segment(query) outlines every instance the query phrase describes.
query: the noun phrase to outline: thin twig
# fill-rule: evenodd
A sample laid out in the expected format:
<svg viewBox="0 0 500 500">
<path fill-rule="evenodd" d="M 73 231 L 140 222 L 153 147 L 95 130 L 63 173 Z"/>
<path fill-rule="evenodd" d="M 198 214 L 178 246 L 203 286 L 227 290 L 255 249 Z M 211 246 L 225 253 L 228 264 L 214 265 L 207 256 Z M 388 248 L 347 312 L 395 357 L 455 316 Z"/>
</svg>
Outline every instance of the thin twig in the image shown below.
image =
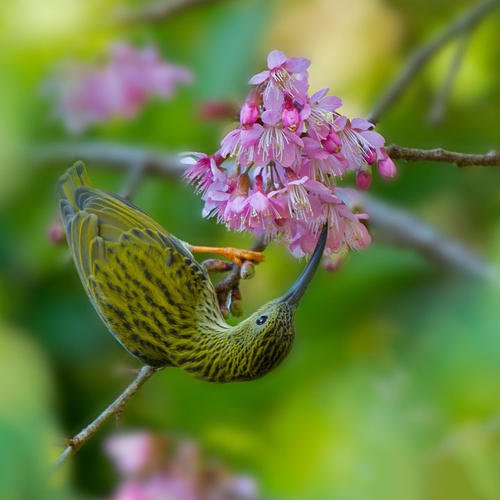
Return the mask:
<svg viewBox="0 0 500 500">
<path fill-rule="evenodd" d="M 466 248 L 461 244 L 443 234 L 429 224 L 424 222 L 402 209 L 377 199 L 365 193 L 358 193 L 359 198 L 354 200 L 355 204 L 359 204 L 368 214 L 379 241 L 385 241 L 393 245 L 414 249 L 427 258 L 441 266 L 472 277 L 497 282 L 500 276 L 497 268 Z"/>
<path fill-rule="evenodd" d="M 456 36 L 465 32 L 469 32 L 476 26 L 495 8 L 500 5 L 500 0 L 487 0 L 476 4 L 436 35 L 427 43 L 413 53 L 406 64 L 391 85 L 384 92 L 380 99 L 377 101 L 367 119 L 376 124 L 391 106 L 392 107 L 406 89 L 423 66 L 443 47 Z"/>
<path fill-rule="evenodd" d="M 428 120 L 430 124 L 436 125 L 443 120 L 448 99 L 453 87 L 453 85 L 464 57 L 470 36 L 470 32 L 466 31 L 461 35 L 457 46 L 454 52 L 446 74 L 433 102 L 429 112 Z"/>
<path fill-rule="evenodd" d="M 59 467 L 68 457 L 76 453 L 103 425 L 109 418 L 120 413 L 128 402 L 137 392 L 144 383 L 155 373 L 160 369 L 146 365 L 142 367 L 136 377 L 122 393 L 95 419 L 76 435 L 68 441 L 68 445 L 60 455 L 53 466 Z"/>
<path fill-rule="evenodd" d="M 162 1 L 152 2 L 138 7 L 126 9 L 122 8 L 117 12 L 116 19 L 117 24 L 126 25 L 145 23 L 155 23 L 162 22 L 176 15 L 196 7 L 212 3 L 218 0 L 188 0 L 166 1 Z"/>
<path fill-rule="evenodd" d="M 401 159 L 412 162 L 423 161 L 428 161 L 443 162 L 453 164 L 459 167 L 474 166 L 500 166 L 500 154 L 496 151 L 490 151 L 485 154 L 472 154 L 449 151 L 441 148 L 437 148 L 425 150 L 421 149 L 403 147 L 396 145 L 391 145 L 386 147 L 386 151 L 391 158 L 396 160 Z"/>
</svg>

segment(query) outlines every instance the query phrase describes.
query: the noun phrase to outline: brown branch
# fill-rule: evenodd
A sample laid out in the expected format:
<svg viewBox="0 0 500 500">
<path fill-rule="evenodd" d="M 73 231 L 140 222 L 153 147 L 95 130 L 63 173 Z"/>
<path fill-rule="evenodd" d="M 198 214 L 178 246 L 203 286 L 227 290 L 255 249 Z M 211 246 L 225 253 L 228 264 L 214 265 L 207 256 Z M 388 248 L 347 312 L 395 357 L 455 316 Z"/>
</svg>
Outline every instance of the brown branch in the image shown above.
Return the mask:
<svg viewBox="0 0 500 500">
<path fill-rule="evenodd" d="M 145 23 L 155 23 L 162 22 L 179 14 L 196 7 L 214 3 L 218 0 L 188 0 L 166 1 L 163 0 L 149 3 L 135 8 L 122 8 L 117 12 L 116 19 L 117 24 L 126 25 Z"/>
<path fill-rule="evenodd" d="M 391 158 L 396 160 L 401 159 L 412 162 L 421 161 L 427 161 L 442 162 L 454 164 L 459 167 L 474 166 L 500 166 L 500 154 L 496 151 L 491 151 L 485 154 L 472 154 L 449 151 L 441 148 L 437 148 L 426 150 L 403 147 L 396 145 L 391 145 L 386 147 L 386 151 Z"/>
<path fill-rule="evenodd" d="M 96 418 L 76 435 L 72 438 L 68 440 L 68 445 L 59 456 L 54 465 L 56 467 L 62 465 L 68 457 L 76 453 L 88 440 L 94 436 L 97 432 L 109 418 L 120 413 L 124 408 L 127 403 L 137 392 L 148 379 L 161 368 L 157 368 L 146 365 L 142 367 L 136 377 L 122 393 Z"/>
<path fill-rule="evenodd" d="M 392 107 L 413 80 L 416 75 L 435 54 L 451 40 L 458 35 L 469 32 L 476 26 L 495 8 L 500 5 L 500 0 L 487 0 L 476 4 L 458 18 L 435 36 L 427 43 L 413 53 L 406 64 L 393 82 L 376 103 L 368 117 L 369 122 L 377 123 L 390 107 Z"/>
</svg>

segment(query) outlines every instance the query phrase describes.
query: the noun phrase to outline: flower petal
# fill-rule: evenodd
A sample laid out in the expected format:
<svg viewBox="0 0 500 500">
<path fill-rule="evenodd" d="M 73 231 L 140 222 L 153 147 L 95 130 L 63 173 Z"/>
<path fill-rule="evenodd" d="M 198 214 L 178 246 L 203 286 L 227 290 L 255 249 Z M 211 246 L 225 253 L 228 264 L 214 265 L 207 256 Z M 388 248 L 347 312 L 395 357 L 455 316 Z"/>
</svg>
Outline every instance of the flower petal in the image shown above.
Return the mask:
<svg viewBox="0 0 500 500">
<path fill-rule="evenodd" d="M 278 50 L 273 50 L 268 54 L 267 61 L 268 68 L 271 70 L 279 67 L 284 65 L 287 60 L 287 59 L 286 55 L 282 52 Z"/>
<path fill-rule="evenodd" d="M 299 73 L 304 71 L 310 66 L 311 62 L 310 60 L 306 58 L 297 57 L 293 57 L 287 59 L 284 65 L 285 69 L 292 73 Z"/>
<path fill-rule="evenodd" d="M 310 102 L 314 102 L 313 103 L 320 101 L 328 92 L 329 90 L 329 88 L 322 88 L 313 94 L 310 98 Z"/>
<path fill-rule="evenodd" d="M 353 118 L 351 121 L 352 128 L 359 131 L 364 130 L 368 130 L 372 128 L 373 128 L 373 124 L 367 120 L 362 118 Z"/>
<path fill-rule="evenodd" d="M 254 75 L 249 79 L 248 83 L 252 85 L 257 85 L 264 82 L 265 81 L 269 78 L 270 74 L 268 70 L 260 72 Z"/>
<path fill-rule="evenodd" d="M 362 137 L 375 149 L 380 148 L 384 146 L 385 141 L 384 137 L 380 134 L 376 132 L 368 130 L 361 133 Z"/>
</svg>

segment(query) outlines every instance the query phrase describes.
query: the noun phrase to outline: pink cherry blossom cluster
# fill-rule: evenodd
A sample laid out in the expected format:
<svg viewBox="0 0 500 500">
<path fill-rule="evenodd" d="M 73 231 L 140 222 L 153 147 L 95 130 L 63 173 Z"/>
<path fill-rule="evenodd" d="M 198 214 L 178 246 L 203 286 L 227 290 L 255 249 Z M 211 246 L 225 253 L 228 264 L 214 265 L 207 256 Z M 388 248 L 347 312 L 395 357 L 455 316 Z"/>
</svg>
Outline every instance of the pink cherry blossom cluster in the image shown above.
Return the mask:
<svg viewBox="0 0 500 500">
<path fill-rule="evenodd" d="M 138 49 L 126 43 L 118 43 L 110 46 L 106 63 L 94 65 L 77 62 L 69 62 L 58 67 L 45 86 L 44 91 L 54 98 L 56 107 L 55 114 L 61 119 L 68 130 L 73 133 L 80 133 L 91 125 L 107 121 L 114 117 L 135 118 L 151 97 L 166 99 L 171 97 L 179 84 L 190 84 L 193 78 L 191 72 L 184 67 L 173 65 L 163 60 L 154 45 Z"/>
<path fill-rule="evenodd" d="M 304 58 L 289 58 L 276 49 L 267 56 L 268 69 L 253 76 L 249 82 L 253 87 L 241 109 L 238 126 L 222 139 L 220 149 L 212 155 L 195 153 L 182 160 L 190 165 L 184 174 L 187 180 L 196 185 L 205 203 L 203 213 L 205 217 L 215 216 L 229 228 L 238 231 L 249 231 L 268 240 L 281 236 L 294 256 L 300 257 L 313 251 L 320 230 L 324 223 L 328 223 L 329 231 L 326 254 L 338 254 L 350 249 L 361 249 L 370 243 L 370 236 L 363 221 L 368 217 L 364 214 L 353 213 L 342 199 L 342 188 L 337 187 L 338 182 L 349 170 L 355 174 L 357 186 L 363 190 L 370 186 L 372 166 L 376 164 L 381 176 L 387 178 L 395 176 L 396 168 L 384 149 L 384 138 L 374 130 L 373 124 L 361 118 L 349 119 L 338 112 L 342 100 L 323 89 L 309 96 L 308 69 L 310 61 Z"/>
<path fill-rule="evenodd" d="M 234 475 L 219 463 L 210 463 L 202 455 L 197 445 L 189 440 L 175 440 L 163 435 L 158 435 L 143 431 L 137 431 L 132 433 L 118 434 L 108 439 L 106 443 L 106 451 L 113 461 L 123 479 L 111 498 L 115 500 L 141 500 L 174 499 L 183 500 L 226 499 L 255 500 L 258 496 L 257 485 L 251 477 Z"/>
</svg>

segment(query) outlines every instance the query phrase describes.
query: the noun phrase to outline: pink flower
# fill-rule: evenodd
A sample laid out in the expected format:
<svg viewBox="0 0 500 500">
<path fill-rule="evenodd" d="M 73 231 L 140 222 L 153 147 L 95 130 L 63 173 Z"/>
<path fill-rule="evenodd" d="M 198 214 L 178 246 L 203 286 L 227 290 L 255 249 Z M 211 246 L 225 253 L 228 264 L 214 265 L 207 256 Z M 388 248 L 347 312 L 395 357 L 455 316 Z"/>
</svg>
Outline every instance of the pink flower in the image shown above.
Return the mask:
<svg viewBox="0 0 500 500">
<path fill-rule="evenodd" d="M 240 122 L 242 126 L 247 127 L 254 125 L 257 121 L 259 117 L 259 97 L 256 92 L 252 92 L 248 96 L 241 109 L 240 116 Z"/>
<path fill-rule="evenodd" d="M 346 159 L 340 151 L 331 153 L 324 147 L 322 143 L 317 140 L 310 137 L 303 137 L 304 146 L 304 150 L 310 162 L 316 173 L 315 177 L 321 177 L 326 183 L 328 178 L 324 175 L 342 176 L 349 167 Z"/>
<path fill-rule="evenodd" d="M 300 150 L 303 146 L 303 141 L 298 135 L 278 124 L 266 123 L 258 142 L 254 161 L 257 166 L 265 166 L 270 162 L 275 161 L 281 164 L 285 167 L 292 167 L 299 157 Z"/>
<path fill-rule="evenodd" d="M 264 85 L 263 96 L 267 101 L 272 94 L 274 98 L 278 95 L 291 97 L 301 103 L 305 104 L 307 100 L 308 79 L 307 70 L 311 62 L 304 58 L 287 58 L 283 52 L 275 50 L 269 53 L 267 60 L 268 70 L 264 71 L 253 76 L 248 82 L 253 85 Z"/>
<path fill-rule="evenodd" d="M 149 468 L 137 470 L 134 466 L 132 477 L 128 471 L 110 498 L 114 500 L 173 500 L 230 499 L 255 500 L 258 496 L 257 484 L 251 477 L 233 474 L 219 463 L 215 465 L 213 461 L 206 461 L 195 442 L 183 440 L 179 442 L 165 436 L 147 434 L 148 439 L 153 443 L 156 451 L 154 455 L 146 455 Z M 115 461 L 120 465 L 125 459 L 125 454 L 131 460 L 130 456 L 139 453 L 143 458 L 144 452 L 142 448 L 123 446 L 130 436 L 124 435 L 117 438 L 122 442 L 115 451 Z"/>
<path fill-rule="evenodd" d="M 218 168 L 224 160 L 224 159 L 218 152 L 210 156 L 202 153 L 188 153 L 185 157 L 181 159 L 181 163 L 192 165 L 184 172 L 183 176 L 189 183 L 197 185 L 197 190 L 202 193 L 205 193 L 206 191 L 222 174 Z"/>
<path fill-rule="evenodd" d="M 370 187 L 371 183 L 371 173 L 366 170 L 359 170 L 356 174 L 356 183 L 357 187 L 363 190 L 367 190 Z"/>
<path fill-rule="evenodd" d="M 301 120 L 299 111 L 295 105 L 291 101 L 287 101 L 284 106 L 281 118 L 284 127 L 291 131 L 295 132 L 299 127 Z"/>
<path fill-rule="evenodd" d="M 383 151 L 377 165 L 380 175 L 385 178 L 394 178 L 397 172 L 395 164 L 385 151 Z"/>
<path fill-rule="evenodd" d="M 97 65 L 91 65 L 78 62 L 68 63 L 57 70 L 45 87 L 45 91 L 53 96 L 56 106 L 56 114 L 70 132 L 79 133 L 94 124 L 107 121 L 114 117 L 134 118 L 151 97 L 170 98 L 179 84 L 192 83 L 192 75 L 188 70 L 180 66 L 172 65 L 162 60 L 156 48 L 152 46 L 139 50 L 124 42 L 109 47 L 107 63 Z"/>
<path fill-rule="evenodd" d="M 249 166 L 256 161 L 259 141 L 264 131 L 263 126 L 258 123 L 254 123 L 253 125 L 247 127 L 235 129 L 230 132 L 222 139 L 220 152 L 223 157 L 233 156 L 240 165 Z"/>
<path fill-rule="evenodd" d="M 310 136 L 318 139 L 325 138 L 331 129 L 331 125 L 335 117 L 335 110 L 340 107 L 342 103 L 341 99 L 333 95 L 327 96 L 328 88 L 323 88 L 311 96 L 308 101 L 310 112 L 308 120 L 308 132 Z"/>
<path fill-rule="evenodd" d="M 110 437 L 106 442 L 105 448 L 107 453 L 113 460 L 118 470 L 125 475 L 135 475 L 145 470 L 151 464 L 151 460 L 155 453 L 155 441 L 151 434 L 146 432 L 137 432 L 124 435 L 123 434 Z"/>
<path fill-rule="evenodd" d="M 353 214 L 349 208 L 344 203 L 339 201 L 339 203 L 333 204 L 329 204 L 325 209 L 329 230 L 326 247 L 329 251 L 338 252 L 345 248 L 360 250 L 365 247 L 371 242 L 371 238 L 366 227 L 361 221 L 367 218 L 365 214 Z"/>
<path fill-rule="evenodd" d="M 318 236 L 306 222 L 295 220 L 289 224 L 289 231 L 287 239 L 288 241 L 288 248 L 290 252 L 294 257 L 299 258 L 303 257 L 313 251 L 317 240 Z"/>
<path fill-rule="evenodd" d="M 363 248 L 370 243 L 370 236 L 364 223 L 367 215 L 354 213 L 339 197 L 341 190 L 338 186 L 345 174 L 352 170 L 360 190 L 370 187 L 372 167 L 377 161 L 380 174 L 385 178 L 395 175 L 395 167 L 384 149 L 384 138 L 374 130 L 373 124 L 361 118 L 350 119 L 337 112 L 342 103 L 339 97 L 328 95 L 328 89 L 322 89 L 311 96 L 308 95 L 308 59 L 289 58 L 279 51 L 272 51 L 268 57 L 268 69 L 250 78 L 250 84 L 255 85 L 241 109 L 239 124 L 222 139 L 216 171 L 222 174 L 216 179 L 207 159 L 199 158 L 197 163 L 186 176 L 200 186 L 205 204 L 203 216 L 215 216 L 229 228 L 238 231 L 247 230 L 268 240 L 280 236 L 294 256 L 300 257 L 310 252 L 314 247 L 321 227 L 326 222 L 330 228 L 326 249 L 327 254 Z"/>
<path fill-rule="evenodd" d="M 232 229 L 240 231 L 247 229 L 257 236 L 264 236 L 268 239 L 276 235 L 279 230 L 280 221 L 286 218 L 286 212 L 283 200 L 278 197 L 273 197 L 271 193 L 264 193 L 263 186 L 262 176 L 258 176 L 255 181 L 254 187 L 249 193 L 237 196 L 227 204 L 224 215 L 224 219 L 227 225 Z"/>
</svg>

